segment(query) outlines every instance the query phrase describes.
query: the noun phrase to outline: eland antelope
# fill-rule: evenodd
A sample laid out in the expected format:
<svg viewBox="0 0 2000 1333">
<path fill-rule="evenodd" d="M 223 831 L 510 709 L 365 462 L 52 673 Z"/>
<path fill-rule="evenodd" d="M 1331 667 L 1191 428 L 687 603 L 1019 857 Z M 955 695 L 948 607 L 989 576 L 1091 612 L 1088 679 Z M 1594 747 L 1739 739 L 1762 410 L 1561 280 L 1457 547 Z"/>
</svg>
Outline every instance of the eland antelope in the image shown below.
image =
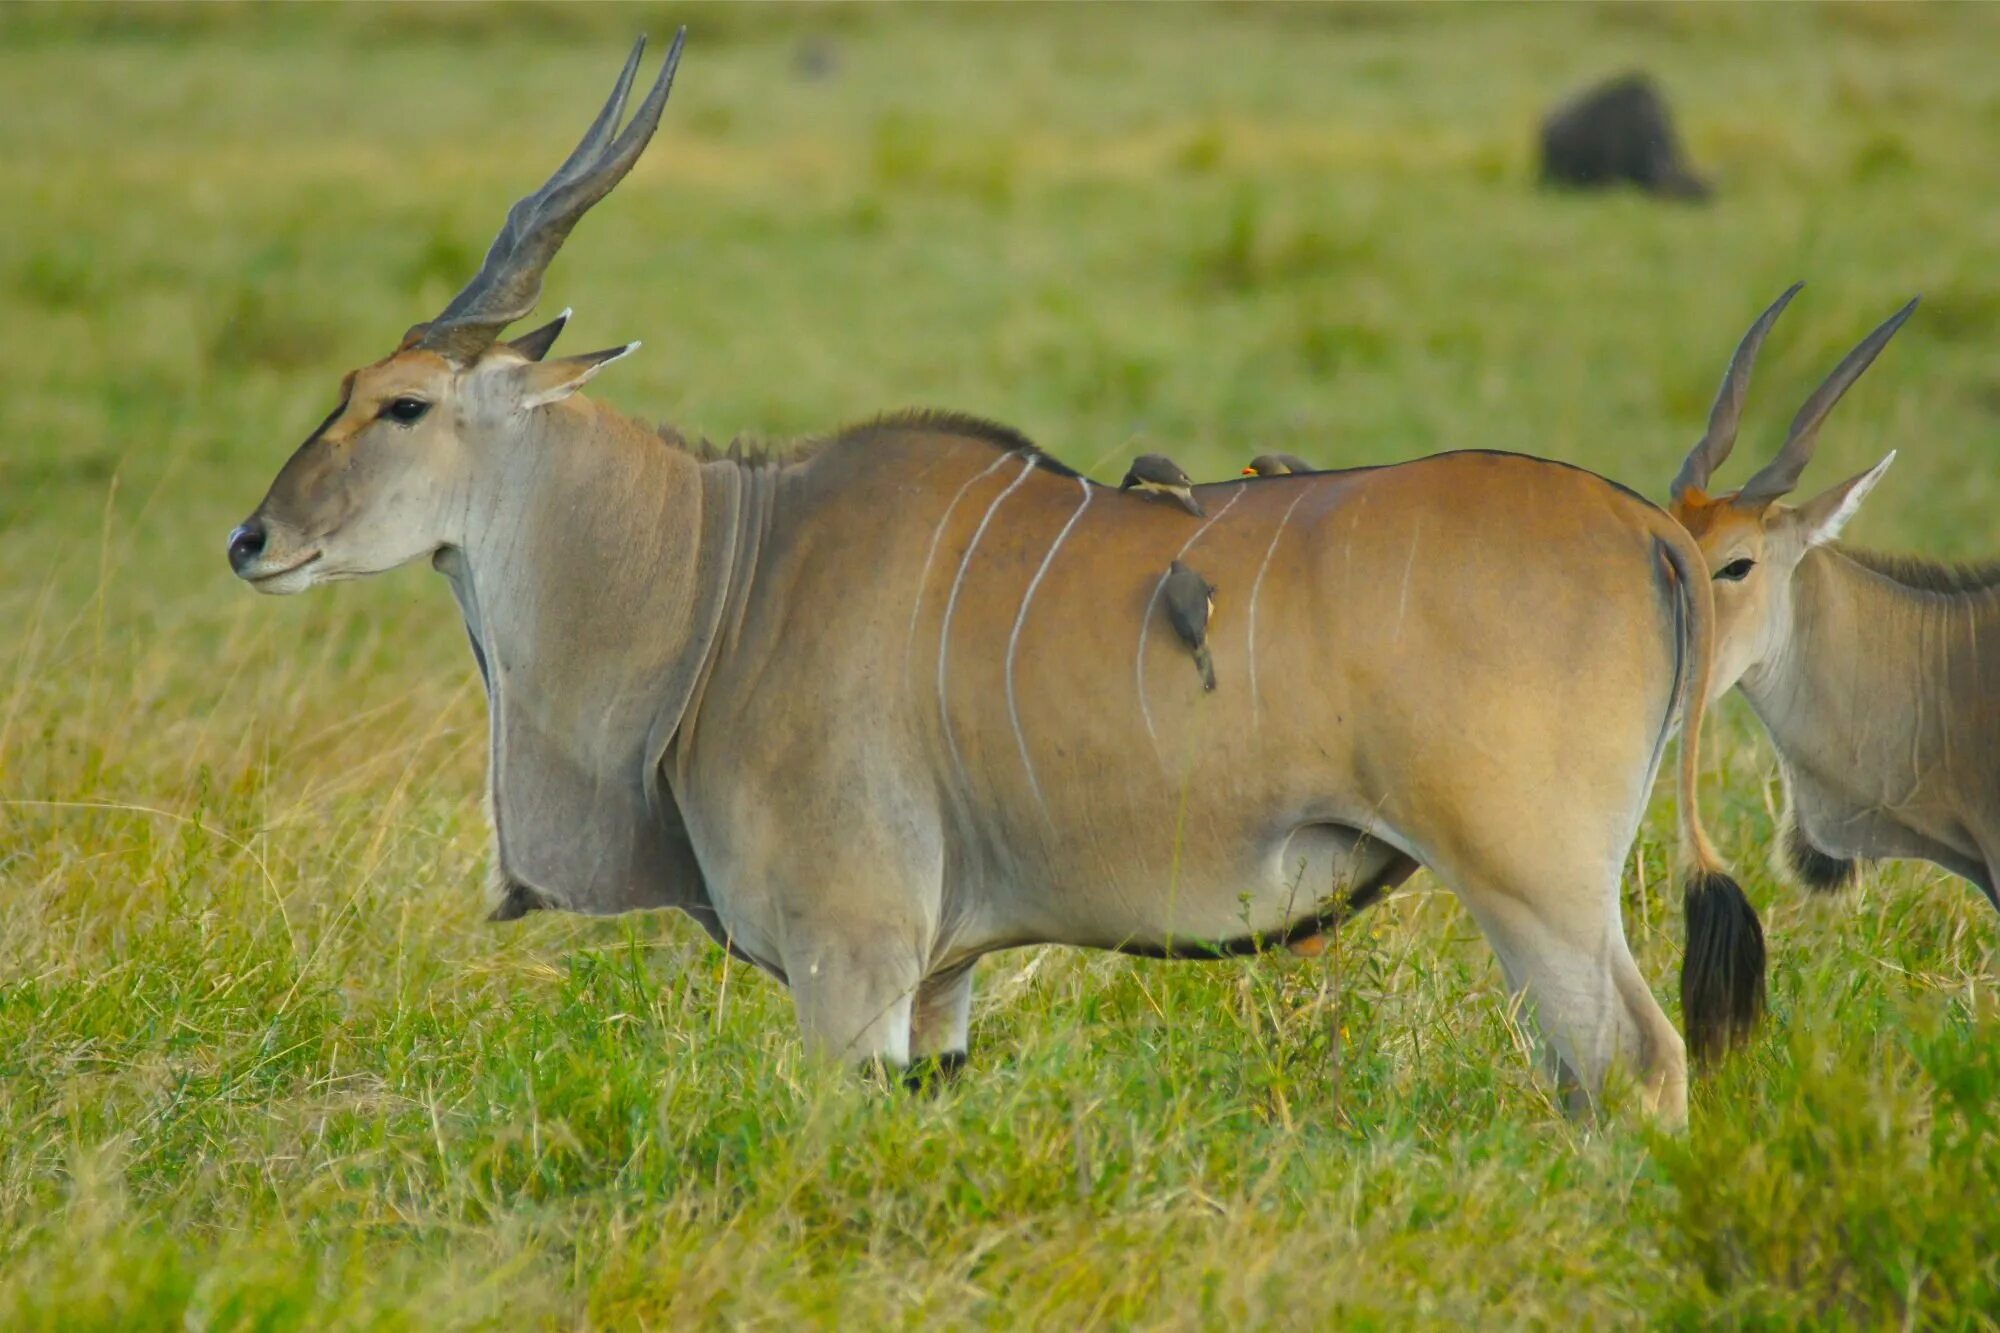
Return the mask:
<svg viewBox="0 0 2000 1333">
<path fill-rule="evenodd" d="M 1774 744 L 1787 797 L 1785 848 L 1792 870 L 1811 889 L 1837 889 L 1853 879 L 1859 859 L 1923 858 L 1973 882 L 2000 907 L 2000 652 L 1985 654 L 1983 643 L 2000 643 L 2000 564 L 1962 567 L 1848 548 L 1836 540 L 1896 455 L 1796 506 L 1782 504 L 1810 462 L 1821 421 L 1913 311 L 1912 300 L 1854 349 L 1801 409 L 1777 455 L 1737 491 L 1710 495 L 1711 476 L 1729 455 L 1756 353 L 1770 325 L 1800 288 L 1793 286 L 1759 318 L 1737 351 L 1708 433 L 1691 451 L 1671 487 L 1671 510 L 1697 539 L 1714 582 L 1718 634 L 1712 692 L 1740 688 Z"/>
<path fill-rule="evenodd" d="M 1465 451 L 1392 467 L 1201 486 L 1202 517 L 1091 482 L 1009 429 L 947 414 L 893 415 L 772 456 L 719 455 L 634 420 L 577 392 L 631 347 L 558 360 L 499 341 L 537 303 L 544 269 L 577 220 L 627 172 L 656 127 L 682 45 L 678 40 L 631 123 L 619 132 L 639 50 L 577 149 L 542 189 L 517 202 L 472 283 L 388 356 L 347 376 L 339 405 L 291 457 L 228 547 L 235 574 L 264 593 L 291 593 L 427 558 L 451 583 L 488 693 L 499 920 L 547 907 L 595 914 L 674 906 L 789 988 L 810 1051 L 859 1063 L 964 1062 L 974 961 L 992 951 L 1049 942 L 1172 957 L 1226 956 L 1315 935 L 1425 864 L 1457 893 L 1538 1017 L 1560 1077 L 1587 1101 L 1623 1061 L 1648 1108 L 1677 1121 L 1685 1111 L 1685 1049 L 1629 953 L 1619 914 L 1619 879 L 1674 718 L 1688 719 L 1679 773 L 1698 966 L 1688 1018 L 1700 1044 L 1749 1022 L 1741 896 L 1702 833 L 1694 786 L 1714 615 L 1696 544 L 1666 513 L 1591 473 L 1522 456 Z M 1184 557 L 1235 592 L 1206 630 L 1222 684 L 1205 700 L 1160 604 L 1165 570 Z"/>
</svg>

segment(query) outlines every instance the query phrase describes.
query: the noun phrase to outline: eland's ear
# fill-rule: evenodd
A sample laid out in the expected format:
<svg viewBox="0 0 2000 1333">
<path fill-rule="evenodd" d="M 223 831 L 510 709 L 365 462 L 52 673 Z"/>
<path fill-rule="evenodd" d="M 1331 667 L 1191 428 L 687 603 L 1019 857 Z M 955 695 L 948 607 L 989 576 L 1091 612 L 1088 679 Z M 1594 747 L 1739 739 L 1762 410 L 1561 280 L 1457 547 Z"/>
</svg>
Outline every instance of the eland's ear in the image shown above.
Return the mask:
<svg viewBox="0 0 2000 1333">
<path fill-rule="evenodd" d="M 1893 450 L 1874 467 L 1833 487 L 1798 506 L 1789 517 L 1807 547 L 1834 541 L 1858 510 L 1863 500 L 1880 480 L 1896 457 Z"/>
<path fill-rule="evenodd" d="M 566 308 L 552 321 L 508 342 L 508 346 L 527 360 L 533 362 L 538 362 L 544 359 L 562 332 L 573 312 Z"/>
<path fill-rule="evenodd" d="M 637 350 L 642 345 L 636 341 L 620 347 L 578 356 L 546 361 L 517 363 L 508 369 L 517 389 L 519 409 L 527 411 L 562 400 L 580 389 L 605 367 Z"/>
</svg>

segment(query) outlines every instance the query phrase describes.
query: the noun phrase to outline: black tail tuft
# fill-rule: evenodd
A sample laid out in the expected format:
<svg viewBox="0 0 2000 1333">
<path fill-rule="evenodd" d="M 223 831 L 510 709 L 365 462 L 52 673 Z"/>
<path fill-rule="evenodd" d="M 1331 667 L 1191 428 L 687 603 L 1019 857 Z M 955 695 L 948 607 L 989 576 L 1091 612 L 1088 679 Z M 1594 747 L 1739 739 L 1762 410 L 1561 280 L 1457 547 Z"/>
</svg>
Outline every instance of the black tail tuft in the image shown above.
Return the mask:
<svg viewBox="0 0 2000 1333">
<path fill-rule="evenodd" d="M 1816 892 L 1833 893 L 1851 887 L 1858 877 L 1858 862 L 1835 857 L 1814 846 L 1794 821 L 1787 826 L 1784 841 L 1787 863 L 1795 876 L 1805 887 Z"/>
<path fill-rule="evenodd" d="M 1765 1009 L 1765 946 L 1761 925 L 1754 908 L 1735 881 L 1721 872 L 1695 871 L 1685 887 L 1686 940 L 1681 989 L 1684 1021 L 1689 1048 L 1697 1064 L 1713 1062 L 1752 1033 Z"/>
</svg>

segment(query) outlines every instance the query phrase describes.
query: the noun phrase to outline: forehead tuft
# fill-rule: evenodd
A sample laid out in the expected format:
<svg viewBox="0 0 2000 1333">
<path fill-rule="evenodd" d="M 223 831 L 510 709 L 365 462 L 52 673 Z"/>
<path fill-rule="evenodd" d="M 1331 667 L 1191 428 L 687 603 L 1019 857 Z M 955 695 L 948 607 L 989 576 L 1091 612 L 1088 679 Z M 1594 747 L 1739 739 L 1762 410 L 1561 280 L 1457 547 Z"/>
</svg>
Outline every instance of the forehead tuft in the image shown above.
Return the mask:
<svg viewBox="0 0 2000 1333">
<path fill-rule="evenodd" d="M 1670 513 L 1696 540 L 1704 545 L 1756 529 L 1759 525 L 1757 518 L 1737 508 L 1733 503 L 1734 492 L 1712 498 L 1701 492 L 1691 491 L 1670 505 Z"/>
<path fill-rule="evenodd" d="M 343 383 L 344 396 L 350 400 L 384 401 L 404 393 L 423 392 L 434 394 L 452 377 L 453 371 L 449 363 L 435 352 L 414 348 L 400 350 L 381 360 L 352 372 Z"/>
</svg>

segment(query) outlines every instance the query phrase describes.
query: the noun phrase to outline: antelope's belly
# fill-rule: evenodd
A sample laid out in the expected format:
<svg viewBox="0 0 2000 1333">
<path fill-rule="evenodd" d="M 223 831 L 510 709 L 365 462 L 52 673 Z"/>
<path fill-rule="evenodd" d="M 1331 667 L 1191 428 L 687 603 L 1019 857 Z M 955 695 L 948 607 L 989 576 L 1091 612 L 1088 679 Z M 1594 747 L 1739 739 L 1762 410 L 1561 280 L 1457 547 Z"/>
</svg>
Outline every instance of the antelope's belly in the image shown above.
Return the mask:
<svg viewBox="0 0 2000 1333">
<path fill-rule="evenodd" d="M 1156 864 L 1115 866 L 1092 863 L 1053 866 L 1032 885 L 1017 882 L 998 894 L 996 928 L 1011 943 L 1054 943 L 1109 949 L 1150 956 L 1211 957 L 1253 952 L 1314 935 L 1401 878 L 1393 872 L 1407 862 L 1400 852 L 1342 825 L 1306 822 L 1231 847 L 1186 845 Z M 1018 920 L 1006 922 L 1008 897 L 1024 911 Z"/>
</svg>

